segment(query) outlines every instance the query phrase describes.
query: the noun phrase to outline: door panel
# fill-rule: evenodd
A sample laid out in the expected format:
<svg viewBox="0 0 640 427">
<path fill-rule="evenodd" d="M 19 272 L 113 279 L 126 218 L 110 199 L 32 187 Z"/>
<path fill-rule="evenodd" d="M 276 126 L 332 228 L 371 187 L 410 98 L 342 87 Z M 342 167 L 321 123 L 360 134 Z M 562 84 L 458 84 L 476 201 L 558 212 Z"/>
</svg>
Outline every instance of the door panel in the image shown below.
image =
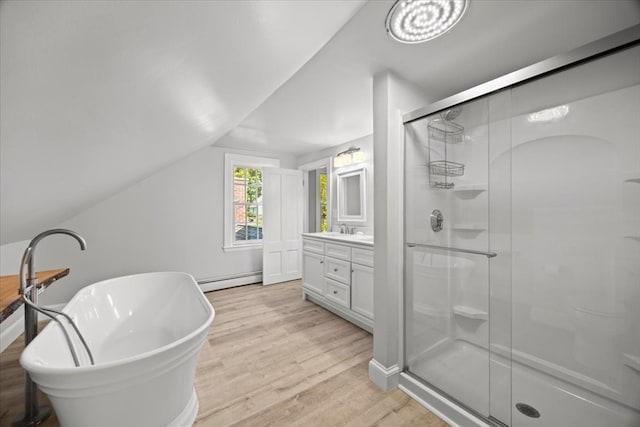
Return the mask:
<svg viewBox="0 0 640 427">
<path fill-rule="evenodd" d="M 301 257 L 302 242 L 301 238 L 302 228 L 302 203 L 303 197 L 302 188 L 302 171 L 296 170 L 265 168 L 263 172 L 263 194 L 264 220 L 263 243 L 263 285 L 298 279 L 302 276 Z"/>
</svg>

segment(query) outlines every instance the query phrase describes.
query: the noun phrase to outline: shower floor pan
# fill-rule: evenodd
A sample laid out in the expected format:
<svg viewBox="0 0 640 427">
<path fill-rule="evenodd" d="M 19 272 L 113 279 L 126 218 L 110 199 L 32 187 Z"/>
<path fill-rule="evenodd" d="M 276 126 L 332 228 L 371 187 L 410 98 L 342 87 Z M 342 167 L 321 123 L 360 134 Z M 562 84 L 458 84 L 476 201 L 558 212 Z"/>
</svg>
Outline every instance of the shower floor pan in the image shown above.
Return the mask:
<svg viewBox="0 0 640 427">
<path fill-rule="evenodd" d="M 410 362 L 408 372 L 423 379 L 433 386 L 450 393 L 458 400 L 478 413 L 486 416 L 491 404 L 491 416 L 513 427 L 563 426 L 568 427 L 640 427 L 640 411 L 562 379 L 545 371 L 554 370 L 552 366 L 548 369 L 531 366 L 525 362 L 529 356 L 520 354 L 514 349 L 513 362 L 494 351 L 490 360 L 486 349 L 463 340 L 449 340 L 426 352 L 418 358 Z M 523 414 L 514 407 L 520 402 L 538 410 L 540 416 L 536 419 Z M 490 387 L 487 366 L 489 362 L 493 376 Z M 628 400 L 640 403 L 640 396 L 627 396 Z M 494 392 L 494 401 L 489 402 L 489 388 Z M 640 376 L 636 375 L 634 380 L 640 381 Z M 509 383 L 513 386 L 509 395 Z M 499 390 L 504 390 L 501 396 Z"/>
</svg>

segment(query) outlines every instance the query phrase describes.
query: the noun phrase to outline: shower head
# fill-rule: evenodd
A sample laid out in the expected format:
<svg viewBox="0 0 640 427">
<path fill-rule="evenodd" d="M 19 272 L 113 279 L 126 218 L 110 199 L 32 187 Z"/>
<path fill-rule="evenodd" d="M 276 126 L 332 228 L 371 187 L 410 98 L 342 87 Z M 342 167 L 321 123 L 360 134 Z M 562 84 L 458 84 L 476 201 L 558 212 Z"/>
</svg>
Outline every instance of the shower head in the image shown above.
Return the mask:
<svg viewBox="0 0 640 427">
<path fill-rule="evenodd" d="M 442 118 L 443 119 L 447 121 L 452 121 L 460 114 L 462 110 L 462 106 L 456 106 L 454 107 L 444 111 L 440 114 Z"/>
</svg>

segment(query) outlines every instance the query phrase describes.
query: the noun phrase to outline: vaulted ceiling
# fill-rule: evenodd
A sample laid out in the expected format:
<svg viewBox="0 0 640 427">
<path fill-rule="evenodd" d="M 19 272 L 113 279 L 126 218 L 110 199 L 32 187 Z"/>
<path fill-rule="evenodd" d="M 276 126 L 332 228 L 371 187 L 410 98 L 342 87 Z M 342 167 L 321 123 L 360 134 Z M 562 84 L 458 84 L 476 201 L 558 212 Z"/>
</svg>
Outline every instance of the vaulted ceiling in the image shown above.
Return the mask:
<svg viewBox="0 0 640 427">
<path fill-rule="evenodd" d="M 212 143 L 233 128 L 301 68 L 361 7 L 364 1 L 116 1 L 3 1 L 0 5 L 0 67 L 1 219 L 2 243 L 26 239 L 46 227 L 50 227 L 170 163 Z"/>
<path fill-rule="evenodd" d="M 426 44 L 405 46 L 391 40 L 384 31 L 384 17 L 394 1 L 261 0 L 241 1 L 69 1 L 1 1 L 0 6 L 0 230 L 2 243 L 30 238 L 34 233 L 58 223 L 161 168 L 207 145 L 303 154 L 372 134 L 372 77 L 388 69 L 422 88 L 434 101 L 506 73 L 640 23 L 640 2 L 633 0 L 472 0 L 467 14 L 453 31 Z"/>
</svg>

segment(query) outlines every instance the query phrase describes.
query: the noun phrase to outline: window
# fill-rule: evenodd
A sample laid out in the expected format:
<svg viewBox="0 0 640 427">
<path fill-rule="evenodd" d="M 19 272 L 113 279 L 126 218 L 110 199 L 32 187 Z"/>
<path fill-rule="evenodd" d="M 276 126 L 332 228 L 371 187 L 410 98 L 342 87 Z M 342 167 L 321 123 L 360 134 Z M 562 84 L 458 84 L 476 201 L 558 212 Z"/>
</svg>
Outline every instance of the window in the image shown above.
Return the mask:
<svg viewBox="0 0 640 427">
<path fill-rule="evenodd" d="M 262 170 L 255 168 L 236 166 L 234 169 L 233 218 L 234 244 L 243 243 L 249 243 L 262 239 Z"/>
<path fill-rule="evenodd" d="M 319 172 L 319 178 L 318 182 L 319 186 L 319 204 L 320 208 L 319 217 L 319 227 L 321 232 L 325 232 L 329 231 L 328 228 L 328 177 L 325 169 L 320 171 Z"/>
<path fill-rule="evenodd" d="M 224 180 L 225 184 L 225 227 L 224 250 L 260 249 L 263 236 L 263 217 L 262 206 L 263 194 L 262 169 L 266 167 L 279 167 L 279 160 L 266 158 L 226 153 L 225 158 Z"/>
</svg>

